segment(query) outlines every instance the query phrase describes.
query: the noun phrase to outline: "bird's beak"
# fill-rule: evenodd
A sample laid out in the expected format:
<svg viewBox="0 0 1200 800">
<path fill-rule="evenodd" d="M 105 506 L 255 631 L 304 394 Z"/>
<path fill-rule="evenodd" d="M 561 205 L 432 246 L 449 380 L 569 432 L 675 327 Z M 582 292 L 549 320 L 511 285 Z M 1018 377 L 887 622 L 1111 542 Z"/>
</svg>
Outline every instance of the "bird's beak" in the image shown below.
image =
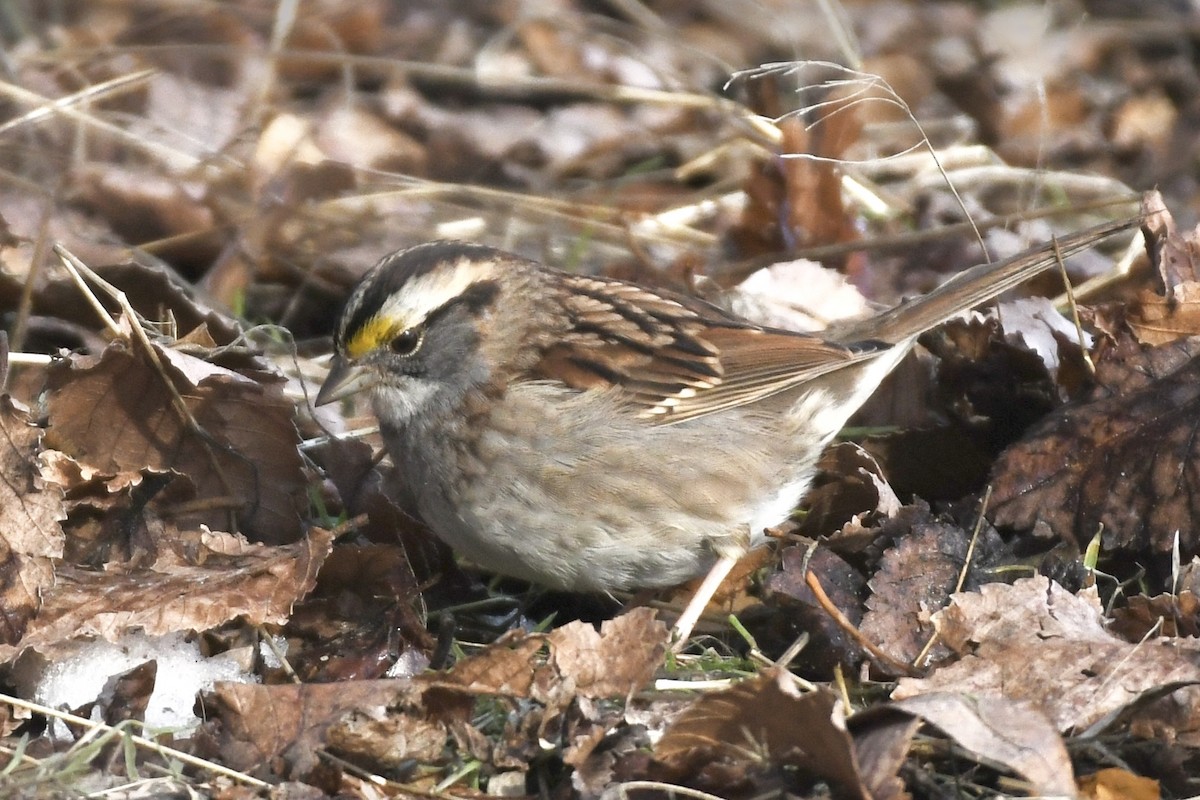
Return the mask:
<svg viewBox="0 0 1200 800">
<path fill-rule="evenodd" d="M 340 355 L 335 355 L 331 363 L 330 370 L 315 399 L 315 405 L 319 406 L 345 398 L 370 388 L 377 382 L 372 372 L 351 363 Z"/>
</svg>

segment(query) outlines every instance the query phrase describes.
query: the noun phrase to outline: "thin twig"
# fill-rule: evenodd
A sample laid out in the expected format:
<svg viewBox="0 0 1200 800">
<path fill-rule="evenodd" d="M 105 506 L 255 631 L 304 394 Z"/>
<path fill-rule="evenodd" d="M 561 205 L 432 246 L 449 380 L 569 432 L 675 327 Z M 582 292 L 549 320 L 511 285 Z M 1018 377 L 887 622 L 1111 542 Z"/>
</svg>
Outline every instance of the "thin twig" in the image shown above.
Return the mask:
<svg viewBox="0 0 1200 800">
<path fill-rule="evenodd" d="M 100 83 L 88 86 L 76 92 L 54 100 L 46 100 L 37 107 L 0 125 L 0 136 L 22 125 L 35 123 L 53 116 L 76 105 L 83 105 L 102 99 L 113 97 L 147 82 L 157 73 L 157 69 L 144 69 L 130 74 L 122 75 Z M 11 84 L 5 85 L 0 82 L 0 91 L 5 91 Z"/>
<path fill-rule="evenodd" d="M 1066 270 L 1065 262 L 1062 256 L 1057 238 L 1053 238 L 1051 242 L 1063 282 L 1066 297 L 1077 337 L 1077 342 L 1079 346 L 1085 366 L 1089 374 L 1094 377 L 1096 373 L 1096 367 L 1088 349 L 1073 288 Z"/>
<path fill-rule="evenodd" d="M 979 536 L 986 519 L 985 515 L 989 505 L 993 487 L 989 484 L 986 488 L 977 519 L 968 548 L 963 565 L 961 569 L 953 593 L 961 592 L 970 569 Z"/>
<path fill-rule="evenodd" d="M 684 786 L 648 780 L 637 780 L 617 784 L 614 788 L 618 797 L 624 800 L 628 800 L 630 791 L 653 791 L 658 792 L 667 797 L 676 797 L 689 798 L 689 800 L 724 800 L 719 796 Z"/>
<path fill-rule="evenodd" d="M 1036 219 L 1058 217 L 1113 208 L 1134 203 L 1135 197 L 1114 197 L 1069 207 L 1059 206 L 1023 211 L 979 221 L 973 225 L 967 222 L 954 223 L 934 228 L 882 236 L 874 236 L 868 239 L 798 249 L 794 251 L 770 253 L 733 264 L 718 277 L 723 285 L 738 282 L 762 267 L 769 266 L 783 260 L 804 259 L 822 261 L 859 251 L 889 253 L 915 248 L 931 242 L 938 242 L 975 230 L 982 232 L 996 228 L 1004 228 L 1018 222 Z"/>
<path fill-rule="evenodd" d="M 0 693 L 0 702 L 60 720 L 67 723 L 85 728 L 94 733 L 102 733 L 127 737 L 136 745 L 153 751 L 161 755 L 221 776 L 255 787 L 264 788 L 270 785 L 264 781 L 159 743 L 139 735 L 125 732 L 104 723 L 94 721 L 36 703 Z"/>
<path fill-rule="evenodd" d="M 11 83 L 0 81 L 0 94 L 21 105 L 35 106 L 37 110 L 48 110 L 85 125 L 109 136 L 116 140 L 150 156 L 170 170 L 182 172 L 193 169 L 202 163 L 198 158 L 137 135 L 96 116 L 43 96 Z"/>
<path fill-rule="evenodd" d="M 864 636 L 858 629 L 828 597 L 814 573 L 807 571 L 805 579 L 807 585 L 824 611 L 831 616 L 836 624 L 867 652 L 870 657 L 891 674 L 912 677 L 918 677 L 922 674 L 909 665 L 895 659 Z"/>
</svg>

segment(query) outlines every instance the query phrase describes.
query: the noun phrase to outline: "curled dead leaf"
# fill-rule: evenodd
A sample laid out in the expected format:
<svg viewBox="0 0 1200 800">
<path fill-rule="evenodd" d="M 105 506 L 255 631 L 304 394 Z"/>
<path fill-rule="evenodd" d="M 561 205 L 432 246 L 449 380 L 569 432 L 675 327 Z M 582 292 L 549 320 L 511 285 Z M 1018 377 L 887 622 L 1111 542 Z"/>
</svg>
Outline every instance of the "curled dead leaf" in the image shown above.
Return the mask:
<svg viewBox="0 0 1200 800">
<path fill-rule="evenodd" d="M 83 636 L 102 637 L 111 641 L 136 628 L 154 636 L 179 631 L 203 631 L 242 616 L 253 624 L 285 622 L 294 604 L 314 587 L 317 571 L 333 544 L 329 533 L 315 528 L 310 536 L 292 545 L 273 547 L 253 544 L 230 534 L 205 532 L 192 549 L 190 563 L 181 563 L 177 552 L 147 568 L 114 567 L 106 571 L 86 570 L 70 565 L 60 565 L 52 586 L 44 591 L 42 606 L 17 645 L 0 646 L 0 661 L 9 659 L 26 647 L 50 654 L 58 644 Z"/>
<path fill-rule="evenodd" d="M 197 500 L 185 509 L 171 508 L 177 523 L 225 529 L 234 524 L 260 541 L 276 543 L 295 540 L 299 534 L 305 477 L 296 444 L 299 438 L 292 420 L 293 405 L 282 393 L 282 379 L 257 372 L 251 377 L 183 353 L 157 347 L 170 387 L 141 350 L 124 341 L 115 341 L 98 357 L 73 356 L 53 364 L 47 376 L 50 390 L 48 444 L 101 474 L 113 475 L 140 470 L 178 473 L 191 480 Z M 187 408 L 187 419 L 176 403 L 176 392 Z"/>
<path fill-rule="evenodd" d="M 941 639 L 962 657 L 923 679 L 902 678 L 892 696 L 899 700 L 942 690 L 1029 703 L 1043 712 L 1060 731 L 1081 730 L 1140 701 L 1145 694 L 1161 693 L 1162 688 L 1200 682 L 1200 668 L 1168 643 L 1153 641 L 1130 644 L 1105 631 L 1098 597 L 1093 589 L 1074 595 L 1043 577 L 1022 579 L 1013 584 L 985 584 L 978 593 L 954 594 L 948 607 L 933 617 Z"/>
<path fill-rule="evenodd" d="M 1099 365 L 1097 379 L 1101 385 L 1090 402 L 1056 410 L 1028 432 L 1024 439 L 1004 452 L 993 466 L 993 518 L 997 525 L 1053 533 L 1082 549 L 1103 524 L 1103 550 L 1159 554 L 1171 552 L 1177 533 L 1184 558 L 1200 553 L 1200 439 L 1195 433 L 1200 410 L 1200 340 L 1185 340 L 1145 351 L 1128 341 L 1121 343 L 1119 354 Z"/>
<path fill-rule="evenodd" d="M 43 594 L 54 582 L 53 558 L 62 557 L 65 538 L 61 525 L 65 517 L 62 492 L 58 486 L 42 479 L 38 459 L 43 430 L 31 424 L 25 411 L 17 406 L 7 395 L 0 395 L 0 644 L 12 645 L 22 638 L 30 621 L 41 606 Z"/>
</svg>

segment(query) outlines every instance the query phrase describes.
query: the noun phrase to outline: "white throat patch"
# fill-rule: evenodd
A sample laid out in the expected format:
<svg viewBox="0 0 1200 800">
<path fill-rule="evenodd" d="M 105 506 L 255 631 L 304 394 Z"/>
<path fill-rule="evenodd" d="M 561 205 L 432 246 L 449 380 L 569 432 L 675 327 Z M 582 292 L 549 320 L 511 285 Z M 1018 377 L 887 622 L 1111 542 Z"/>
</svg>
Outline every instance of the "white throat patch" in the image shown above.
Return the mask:
<svg viewBox="0 0 1200 800">
<path fill-rule="evenodd" d="M 395 386 L 381 383 L 372 388 L 372 403 L 376 416 L 383 421 L 399 425 L 404 424 L 427 406 L 437 391 L 437 387 L 430 382 L 409 379 L 405 381 L 403 386 Z"/>
</svg>

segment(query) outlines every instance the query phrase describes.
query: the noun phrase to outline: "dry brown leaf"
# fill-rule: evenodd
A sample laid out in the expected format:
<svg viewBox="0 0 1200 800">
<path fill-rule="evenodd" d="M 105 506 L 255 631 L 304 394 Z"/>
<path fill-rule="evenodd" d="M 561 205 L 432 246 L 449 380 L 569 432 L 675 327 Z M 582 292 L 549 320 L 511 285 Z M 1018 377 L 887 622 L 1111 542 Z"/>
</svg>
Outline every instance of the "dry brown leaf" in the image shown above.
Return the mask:
<svg viewBox="0 0 1200 800">
<path fill-rule="evenodd" d="M 591 726 L 584 731 L 573 735 L 563 753 L 563 762 L 573 769 L 572 782 L 574 788 L 586 796 L 600 796 L 604 789 L 615 782 L 612 768 L 617 756 L 611 750 L 606 752 L 597 752 L 597 748 L 606 738 L 608 733 L 602 726 Z"/>
<path fill-rule="evenodd" d="M 62 556 L 64 539 L 59 521 L 64 518 L 62 494 L 58 485 L 45 485 L 40 472 L 38 458 L 43 430 L 31 424 L 25 411 L 21 409 L 6 395 L 0 395 L 0 541 L 9 551 L 28 556 L 53 558 Z"/>
<path fill-rule="evenodd" d="M 1091 402 L 1061 409 L 1030 430 L 1022 441 L 1006 450 L 993 466 L 993 511 L 996 524 L 1030 531 L 1041 521 L 1045 529 L 1082 549 L 1103 523 L 1103 551 L 1170 552 L 1177 531 L 1185 559 L 1200 551 L 1196 521 L 1200 516 L 1200 438 L 1195 435 L 1200 408 L 1200 340 L 1183 340 L 1142 352 L 1133 342 L 1120 342 L 1118 354 L 1098 366 L 1099 387 Z"/>
<path fill-rule="evenodd" d="M 146 476 L 140 471 L 127 471 L 112 475 L 105 475 L 58 450 L 48 449 L 41 452 L 42 476 L 47 482 L 56 486 L 71 499 L 66 502 L 69 510 L 79 505 L 105 509 L 115 505 L 118 496 L 143 482 Z"/>
<path fill-rule="evenodd" d="M 859 630 L 869 639 L 894 658 L 903 662 L 914 663 L 933 635 L 931 616 L 945 605 L 954 589 L 964 564 L 969 544 L 969 537 L 959 526 L 931 521 L 914 525 L 910 534 L 901 538 L 896 545 L 884 553 L 879 569 L 869 582 L 872 594 L 866 601 L 866 611 Z M 939 642 L 929 652 L 929 662 L 941 661 L 949 653 Z"/>
<path fill-rule="evenodd" d="M 1068 394 L 1078 388 L 1082 355 L 1071 330 L 1069 338 L 1046 319 L 1053 319 L 1039 301 L 1029 300 L 1006 304 L 996 316 L 971 315 L 968 319 L 956 319 L 923 337 L 921 342 L 937 356 L 936 371 L 925 366 L 918 357 L 905 360 L 883 385 L 882 390 L 853 420 L 858 425 L 882 424 L 900 426 L 900 432 L 871 437 L 862 446 L 879 460 L 893 488 L 900 497 L 915 495 L 925 499 L 953 501 L 982 488 L 996 454 L 1062 402 Z M 886 407 L 876 405 L 887 399 L 895 399 Z"/>
<path fill-rule="evenodd" d="M 853 103 L 831 99 L 815 125 L 807 124 L 798 117 L 791 117 L 781 122 L 784 189 L 782 222 L 786 231 L 784 238 L 791 247 L 848 242 L 859 238 L 854 223 L 844 204 L 841 179 L 842 169 L 835 162 L 861 137 L 861 123 Z"/>
<path fill-rule="evenodd" d="M 948 607 L 933 617 L 941 639 L 963 657 L 923 679 L 902 678 L 892 697 L 902 699 L 942 691 L 1027 702 L 1045 713 L 1060 731 L 1080 730 L 1131 705 L 1145 694 L 1165 687 L 1200 682 L 1200 669 L 1167 642 L 1151 641 L 1130 645 L 1105 631 L 1099 602 L 1093 589 L 1075 596 L 1043 577 L 1018 580 L 1014 585 L 985 584 L 978 593 L 954 594 Z"/>
<path fill-rule="evenodd" d="M 106 723 L 114 726 L 128 720 L 145 721 L 146 710 L 156 683 L 158 671 L 158 661 L 147 661 L 120 674 L 112 676 L 106 683 L 96 702 L 103 711 L 103 718 Z"/>
<path fill-rule="evenodd" d="M 1126 321 L 1140 342 L 1153 346 L 1175 341 L 1181 338 L 1200 334 L 1200 283 L 1190 282 L 1176 288 L 1174 296 L 1168 300 L 1150 291 L 1142 290 L 1126 312 Z"/>
<path fill-rule="evenodd" d="M 855 519 L 865 526 L 870 521 L 894 516 L 902 505 L 873 456 L 854 443 L 846 442 L 833 445 L 823 452 L 818 462 L 818 473 L 802 502 L 806 513 L 800 523 L 799 532 L 814 538 L 828 535 Z"/>
<path fill-rule="evenodd" d="M 42 595 L 54 582 L 53 558 L 62 557 L 65 538 L 60 522 L 65 516 L 61 488 L 41 478 L 37 460 L 43 431 L 29 422 L 28 415 L 5 394 L 0 394 L 0 645 L 10 645 L 20 640 L 42 603 Z"/>
<path fill-rule="evenodd" d="M 1106 768 L 1080 779 L 1078 787 L 1081 797 L 1085 800 L 1159 800 L 1161 793 L 1158 781 L 1139 776 L 1119 768 Z"/>
<path fill-rule="evenodd" d="M 377 706 L 373 708 L 357 708 L 344 716 L 328 728 L 327 740 L 330 750 L 360 766 L 371 765 L 373 771 L 391 772 L 402 769 L 413 762 L 435 763 L 442 756 L 448 734 L 446 726 L 441 722 L 410 713 L 397 713 Z"/>
<path fill-rule="evenodd" d="M 975 316 L 954 320 L 921 339 L 939 358 L 937 373 L 937 393 L 942 405 L 951 410 L 957 419 L 974 427 L 977 419 L 989 420 L 994 430 L 988 438 L 1008 441 L 1062 402 L 1065 393 L 1049 369 L 1072 365 L 1082 357 L 1074 343 L 1075 333 L 1060 333 L 1040 317 L 1052 313 L 1037 300 L 1019 304 L 1008 304 L 1003 315 Z M 1073 376 L 1063 375 L 1064 382 Z"/>
<path fill-rule="evenodd" d="M 179 180 L 146 169 L 122 167 L 107 163 L 79 169 L 76 189 L 80 201 L 96 214 L 106 219 L 109 225 L 126 241 L 139 246 L 157 240 L 206 231 L 215 225 L 213 212 L 182 188 Z"/>
<path fill-rule="evenodd" d="M 1068 350 L 1072 361 L 1079 359 L 1082 351 L 1080 336 L 1072 321 L 1059 312 L 1051 299 L 1043 297 L 1028 297 L 1000 304 L 994 313 L 1002 323 L 1005 341 L 1023 347 L 1037 355 L 1044 365 L 1048 376 L 1057 382 L 1059 369 L 1063 362 L 1064 350 Z M 1090 347 L 1091 339 L 1085 331 L 1082 340 L 1083 347 Z"/>
<path fill-rule="evenodd" d="M 139 48 L 147 60 L 169 74 L 184 74 L 197 81 L 223 86 L 236 82 L 239 69 L 247 65 L 252 69 L 258 64 L 255 52 L 250 46 L 256 36 L 249 19 L 230 8 L 197 9 L 188 14 L 161 6 L 129 8 L 131 19 L 124 24 L 110 28 L 98 19 L 82 21 L 84 25 L 100 25 L 110 43 L 120 45 L 157 45 L 151 48 Z M 224 46 L 240 46 L 246 49 L 238 58 L 231 58 L 223 53 Z M 219 47 L 197 47 L 197 45 L 215 45 Z"/>
<path fill-rule="evenodd" d="M 1160 155 L 1170 146 L 1180 111 L 1172 99 L 1160 91 L 1144 91 L 1128 97 L 1113 113 L 1111 140 L 1114 147 L 1133 151 L 1147 150 Z"/>
<path fill-rule="evenodd" d="M 1146 248 L 1158 277 L 1158 292 L 1141 291 L 1126 313 L 1126 320 L 1139 342 L 1149 345 L 1160 345 L 1200 333 L 1200 229 L 1185 233 L 1180 233 L 1160 194 L 1153 190 L 1144 196 L 1142 210 L 1145 216 L 1142 227 L 1146 240 Z"/>
<path fill-rule="evenodd" d="M 947 693 L 929 693 L 896 702 L 892 706 L 922 718 L 948 735 L 963 749 L 987 761 L 1004 765 L 1030 783 L 1030 794 L 1072 797 L 1075 785 L 1072 763 L 1064 741 L 1044 714 L 1027 704 L 994 697 L 980 697 Z"/>
<path fill-rule="evenodd" d="M 292 684 L 265 686 L 236 683 L 218 683 L 204 701 L 210 720 L 205 726 L 204 738 L 210 756 L 217 756 L 222 764 L 234 769 L 264 777 L 303 779 L 319 765 L 317 750 L 324 746 L 328 729 L 348 712 L 357 710 L 378 717 L 389 707 L 411 705 L 420 697 L 420 688 L 407 680 L 380 680 L 376 681 L 354 681 L 324 684 Z"/>
<path fill-rule="evenodd" d="M 1044 155 L 1047 139 L 1053 137 L 1057 146 L 1064 148 L 1088 146 L 1089 100 L 1079 86 L 1050 84 L 1037 93 L 1029 91 L 1021 95 L 1018 103 L 1009 102 L 1001 133 L 1002 141 L 997 148 L 1005 162 L 1032 166 Z"/>
<path fill-rule="evenodd" d="M 294 603 L 313 588 L 316 573 L 332 546 L 330 533 L 315 528 L 308 538 L 290 545 L 275 547 L 251 544 L 230 534 L 202 533 L 188 564 L 180 563 L 176 554 L 145 570 L 115 567 L 108 571 L 91 571 L 68 565 L 60 566 L 53 585 L 45 591 L 42 607 L 18 644 L 0 647 L 0 661 L 6 661 L 27 647 L 49 654 L 57 643 L 83 636 L 99 636 L 111 641 L 136 628 L 152 636 L 178 631 L 203 631 L 242 616 L 253 624 L 285 622 Z"/>
<path fill-rule="evenodd" d="M 533 692 L 537 676 L 534 659 L 545 644 L 541 637 L 530 637 L 496 642 L 481 652 L 459 662 L 448 672 L 435 678 L 436 684 L 461 692 L 473 694 L 489 694 L 521 698 L 529 697 Z"/>
<path fill-rule="evenodd" d="M 45 558 L 22 556 L 4 549 L 0 563 L 0 578 L 3 588 L 0 593 L 0 651 L 21 639 L 25 634 L 31 621 L 37 613 L 41 604 L 41 593 L 54 582 L 54 569 L 51 561 Z"/>
<path fill-rule="evenodd" d="M 831 693 L 819 691 L 801 695 L 786 670 L 771 669 L 730 689 L 702 696 L 667 730 L 654 749 L 654 757 L 668 778 L 693 777 L 703 768 L 756 761 L 764 756 L 776 765 L 787 765 L 815 778 L 827 781 L 846 796 L 867 799 L 869 795 L 860 773 L 852 739 L 847 731 L 838 699 Z"/>
<path fill-rule="evenodd" d="M 588 623 L 574 622 L 555 630 L 545 637 L 535 636 L 498 641 L 481 652 L 459 662 L 448 672 L 431 678 L 432 685 L 462 693 L 524 698 L 533 697 L 554 706 L 561 706 L 577 695 L 584 697 L 624 697 L 644 687 L 660 664 L 667 641 L 666 628 L 650 609 L 637 609 L 603 624 L 599 633 Z M 539 655 L 547 641 L 552 651 L 549 664 Z"/>
<path fill-rule="evenodd" d="M 923 723 L 920 719 L 898 711 L 889 705 L 879 705 L 853 716 L 846 722 L 853 736 L 855 753 L 862 781 L 869 791 L 872 800 L 911 800 L 912 795 L 906 789 L 905 782 L 899 773 L 909 753 L 913 738 Z"/>
<path fill-rule="evenodd" d="M 813 637 L 795 661 L 800 667 L 818 674 L 826 674 L 838 664 L 857 664 L 863 656 L 860 647 L 821 606 L 807 584 L 807 572 L 816 576 L 827 596 L 852 624 L 858 624 L 862 617 L 862 597 L 866 589 L 864 577 L 846 561 L 826 547 L 818 547 L 814 550 L 800 546 L 792 546 L 783 551 L 779 570 L 768 578 L 766 586 L 779 604 L 790 630 L 782 637 L 791 642 L 801 631 Z"/>
<path fill-rule="evenodd" d="M 740 219 L 730 234 L 744 255 L 786 251 L 790 248 L 851 241 L 858 237 L 852 218 L 846 211 L 841 188 L 841 168 L 834 162 L 859 138 L 861 127 L 854 108 L 834 106 L 828 107 L 827 114 L 813 127 L 797 117 L 789 117 L 778 123 L 782 136 L 780 159 L 759 165 L 743 186 L 747 200 Z"/>
<path fill-rule="evenodd" d="M 1200 243 L 1194 230 L 1191 234 L 1181 234 L 1161 194 L 1156 189 L 1143 194 L 1141 206 L 1143 217 L 1142 229 L 1146 240 L 1146 250 L 1157 275 L 1159 293 L 1171 298 L 1179 287 L 1200 280 Z"/>
<path fill-rule="evenodd" d="M 351 4 L 337 3 L 323 3 L 298 17 L 288 39 L 289 50 L 327 52 L 374 53 L 380 48 L 387 25 L 387 4 L 381 0 L 367 0 Z M 341 67 L 334 61 L 308 58 L 303 55 L 279 57 L 280 69 L 289 79 L 306 82 L 335 79 L 341 76 Z"/>
<path fill-rule="evenodd" d="M 48 208 L 44 199 L 23 189 L 15 188 L 8 191 L 0 191 L 0 212 L 22 242 L 18 246 L 0 250 L 0 259 L 6 268 L 5 277 L 11 280 L 9 274 L 24 277 L 38 254 L 35 250 L 35 242 L 43 237 L 60 243 L 86 263 L 112 263 L 128 257 L 128 249 L 103 222 L 92 215 L 62 204 L 56 204 Z"/>
<path fill-rule="evenodd" d="M 427 170 L 427 150 L 423 145 L 401 131 L 391 126 L 367 110 L 339 103 L 320 120 L 314 135 L 315 143 L 328 158 L 349 164 L 360 169 L 373 169 L 412 174 L 424 174 Z"/>
<path fill-rule="evenodd" d="M 1200 598 L 1190 590 L 1182 590 L 1175 594 L 1163 594 L 1152 597 L 1136 595 L 1129 598 L 1128 605 L 1113 612 L 1113 620 L 1109 627 L 1110 631 L 1130 642 L 1137 642 L 1151 634 L 1167 638 L 1183 637 L 1188 638 L 1200 637 Z"/>
<path fill-rule="evenodd" d="M 583 56 L 579 51 L 583 43 L 578 40 L 578 36 L 572 37 L 561 27 L 561 23 L 545 18 L 533 18 L 519 25 L 516 34 L 532 61 L 542 73 L 564 77 L 578 77 L 584 70 Z"/>
<path fill-rule="evenodd" d="M 1187 686 L 1180 688 L 1176 685 L 1167 685 L 1156 693 L 1148 693 L 1146 700 L 1120 715 L 1120 721 L 1127 723 L 1129 736 L 1133 739 L 1158 742 L 1177 747 L 1194 749 L 1200 747 L 1200 686 Z M 1173 641 L 1182 655 L 1194 661 L 1200 660 L 1197 653 L 1200 642 L 1193 639 Z"/>
<path fill-rule="evenodd" d="M 124 293 L 130 305 L 147 319 L 161 323 L 172 322 L 181 341 L 186 341 L 200 329 L 208 333 L 217 344 L 227 345 L 241 335 L 241 326 L 232 316 L 202 301 L 194 290 L 181 282 L 179 278 L 160 266 L 130 261 L 93 267 L 98 275 Z M 83 296 L 73 279 L 64 276 L 51 281 L 34 296 L 35 308 L 38 313 L 66 320 L 82 321 L 98 319 L 89 301 Z M 100 298 L 101 304 L 113 314 L 119 313 L 119 306 L 109 298 Z"/>
<path fill-rule="evenodd" d="M 47 373 L 50 391 L 48 445 L 63 451 L 91 469 L 109 475 L 138 470 L 179 473 L 190 479 L 200 502 L 196 511 L 175 518 L 182 525 L 224 528 L 235 511 L 238 525 L 257 540 L 272 543 L 292 541 L 300 534 L 299 517 L 305 483 L 292 416 L 293 404 L 282 395 L 282 380 L 259 374 L 256 379 L 176 351 L 157 349 L 169 376 L 203 433 L 195 433 L 182 418 L 162 377 L 153 369 L 142 352 L 123 341 L 115 341 L 98 357 L 76 357 L 54 364 Z"/>
<path fill-rule="evenodd" d="M 645 687 L 661 664 L 668 640 L 666 627 L 650 608 L 638 608 L 603 623 L 598 633 L 591 624 L 580 621 L 570 623 L 554 630 L 547 636 L 552 650 L 552 662 L 564 680 L 572 681 L 576 693 L 586 697 L 627 697 Z"/>
</svg>

